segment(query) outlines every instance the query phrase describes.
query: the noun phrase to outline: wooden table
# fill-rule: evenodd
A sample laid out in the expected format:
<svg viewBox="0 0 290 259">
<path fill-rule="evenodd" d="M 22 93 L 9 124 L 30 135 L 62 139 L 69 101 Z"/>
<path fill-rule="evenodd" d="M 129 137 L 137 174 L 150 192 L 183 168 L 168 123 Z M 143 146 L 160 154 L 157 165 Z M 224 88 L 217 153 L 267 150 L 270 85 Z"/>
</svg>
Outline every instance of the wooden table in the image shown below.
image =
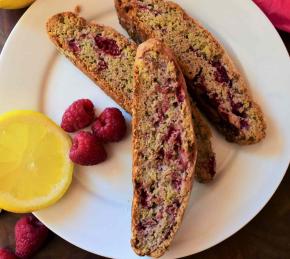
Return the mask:
<svg viewBox="0 0 290 259">
<path fill-rule="evenodd" d="M 279 258 L 283 259 L 290 258 L 290 170 L 288 169 L 287 173 L 282 183 L 275 194 L 270 201 L 260 213 L 247 225 L 237 233 L 223 242 L 208 250 L 193 256 L 187 257 L 193 259 L 236 259 L 257 259 L 261 258 L 268 259 L 275 259 Z M 104 258 L 89 253 L 78 248 L 70 244 L 59 237 L 54 235 L 48 243 L 34 258 L 39 259 L 96 259 Z M 21 216 L 5 212 L 0 215 L 0 247 L 7 246 L 14 247 L 13 229 L 16 220 Z M 0 52 L 11 30 L 25 10 L 23 9 L 15 11 L 8 11 L 0 10 Z M 289 52 L 290 54 L 290 34 L 279 32 Z"/>
</svg>

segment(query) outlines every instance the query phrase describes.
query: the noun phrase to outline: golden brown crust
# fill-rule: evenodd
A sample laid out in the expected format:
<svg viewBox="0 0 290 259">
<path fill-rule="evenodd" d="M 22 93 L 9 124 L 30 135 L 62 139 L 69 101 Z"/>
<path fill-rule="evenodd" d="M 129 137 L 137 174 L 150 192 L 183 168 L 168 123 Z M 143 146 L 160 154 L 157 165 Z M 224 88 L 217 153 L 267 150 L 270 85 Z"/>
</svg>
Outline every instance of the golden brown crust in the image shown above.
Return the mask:
<svg viewBox="0 0 290 259">
<path fill-rule="evenodd" d="M 170 50 L 164 46 L 161 42 L 154 39 L 150 39 L 138 47 L 134 70 L 134 87 L 133 110 L 133 119 L 132 123 L 133 133 L 133 172 L 132 176 L 134 187 L 134 192 L 132 206 L 132 236 L 131 243 L 134 250 L 138 255 L 146 255 L 158 258 L 164 254 L 170 245 L 180 225 L 186 208 L 188 203 L 191 191 L 197 154 L 196 145 L 194 130 L 192 123 L 190 103 L 186 88 L 186 84 L 181 71 L 175 58 Z M 141 107 L 140 100 L 142 100 L 144 91 L 142 89 L 142 84 L 139 79 L 138 70 L 138 60 L 141 59 L 148 50 L 152 50 L 167 56 L 169 60 L 174 61 L 175 67 L 179 75 L 178 81 L 186 93 L 185 100 L 185 104 L 182 116 L 184 116 L 184 121 L 186 125 L 186 129 L 183 130 L 187 131 L 186 136 L 191 137 L 190 142 L 194 143 L 194 149 L 191 154 L 195 157 L 191 161 L 188 172 L 188 176 L 185 189 L 182 195 L 182 202 L 175 220 L 176 223 L 169 236 L 165 239 L 163 243 L 159 245 L 157 249 L 146 253 L 141 249 L 136 246 L 137 235 L 138 231 L 138 207 L 139 195 L 135 183 L 137 177 L 139 172 L 138 149 L 140 140 L 143 136 L 139 136 L 138 129 L 141 123 L 143 124 L 142 118 L 139 117 Z"/>
<path fill-rule="evenodd" d="M 188 24 L 190 24 L 202 32 L 203 37 L 210 41 L 211 47 L 211 51 L 215 51 L 221 58 L 221 63 L 227 68 L 227 72 L 230 73 L 235 80 L 235 84 L 244 94 L 241 101 L 247 103 L 249 102 L 251 106 L 249 114 L 250 128 L 246 130 L 240 124 L 239 118 L 235 115 L 229 114 L 228 118 L 222 117 L 223 110 L 219 110 L 215 113 L 222 119 L 217 120 L 213 113 L 205 110 L 209 107 L 206 107 L 199 102 L 201 98 L 198 96 L 195 97 L 200 108 L 202 108 L 219 131 L 225 136 L 228 141 L 237 143 L 243 145 L 255 144 L 265 138 L 266 132 L 266 126 L 262 112 L 259 106 L 250 98 L 248 87 L 244 78 L 238 71 L 229 56 L 221 45 L 208 30 L 201 26 L 199 22 L 192 18 L 178 5 L 172 2 L 158 0 L 160 1 L 151 1 L 156 4 L 163 3 L 170 9 L 175 9 L 179 14 L 182 13 L 182 19 Z M 138 5 L 142 3 L 135 0 L 115 0 L 115 5 L 119 18 L 120 24 L 127 30 L 129 34 L 136 42 L 140 43 L 149 38 L 156 38 L 170 45 L 166 40 L 166 38 L 158 34 L 158 29 L 151 31 L 148 25 L 139 21 L 136 14 L 137 14 Z M 176 47 L 171 47 L 174 51 L 184 74 L 188 80 L 188 87 L 191 85 L 190 81 L 194 79 L 197 74 L 204 68 L 210 66 L 207 62 L 203 62 L 197 57 L 191 57 L 193 60 L 187 60 L 177 54 L 176 51 L 182 44 L 178 45 L 174 38 L 171 42 Z M 207 81 L 208 84 L 212 84 L 212 87 L 221 87 L 219 86 L 215 86 L 215 82 Z M 219 94 L 219 90 L 217 89 L 213 91 Z M 150 24 L 155 22 L 150 20 Z M 234 127 L 234 132 L 230 130 Z M 196 96 L 198 94 L 194 92 Z"/>
</svg>

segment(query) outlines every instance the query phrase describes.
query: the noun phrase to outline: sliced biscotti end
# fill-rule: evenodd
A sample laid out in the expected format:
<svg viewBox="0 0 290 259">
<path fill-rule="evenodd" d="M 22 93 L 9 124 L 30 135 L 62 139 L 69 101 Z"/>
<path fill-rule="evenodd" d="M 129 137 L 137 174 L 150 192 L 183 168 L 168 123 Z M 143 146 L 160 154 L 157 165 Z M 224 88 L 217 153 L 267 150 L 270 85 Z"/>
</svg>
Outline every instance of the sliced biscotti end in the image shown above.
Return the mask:
<svg viewBox="0 0 290 259">
<path fill-rule="evenodd" d="M 133 114 L 133 175 L 134 193 L 132 207 L 132 236 L 131 243 L 134 250 L 137 254 L 158 257 L 163 255 L 171 243 L 180 225 L 191 191 L 196 159 L 196 143 L 191 114 L 191 109 L 183 76 L 170 50 L 166 48 L 158 41 L 151 39 L 139 46 L 137 53 L 134 69 Z"/>
<path fill-rule="evenodd" d="M 49 19 L 46 26 L 48 35 L 57 48 L 62 53 L 106 92 L 110 96 L 129 112 L 131 111 L 132 84 L 133 74 L 132 70 L 135 58 L 137 45 L 110 27 L 88 22 L 84 19 L 71 12 L 65 12 L 57 14 Z"/>
<path fill-rule="evenodd" d="M 194 130 L 196 135 L 197 151 L 197 156 L 195 172 L 195 178 L 198 182 L 202 183 L 206 183 L 211 182 L 216 174 L 216 159 L 215 154 L 212 148 L 211 137 L 212 139 L 212 133 L 209 127 L 203 119 L 201 114 L 196 107 L 196 104 L 192 102 L 191 105 L 192 116 L 194 124 Z"/>
</svg>

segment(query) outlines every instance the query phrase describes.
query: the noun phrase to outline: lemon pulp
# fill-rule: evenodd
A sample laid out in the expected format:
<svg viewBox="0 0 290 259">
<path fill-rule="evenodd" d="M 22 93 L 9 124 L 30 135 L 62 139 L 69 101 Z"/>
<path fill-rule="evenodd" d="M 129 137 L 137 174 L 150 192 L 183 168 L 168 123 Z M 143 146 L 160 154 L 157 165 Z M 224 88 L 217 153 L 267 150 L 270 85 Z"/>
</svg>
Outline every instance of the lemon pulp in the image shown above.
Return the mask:
<svg viewBox="0 0 290 259">
<path fill-rule="evenodd" d="M 14 111 L 0 116 L 0 208 L 14 212 L 30 212 L 44 208 L 54 203 L 61 198 L 68 188 L 72 180 L 73 164 L 69 158 L 69 151 L 71 144 L 70 137 L 65 134 L 60 128 L 49 119 L 41 113 L 30 111 Z"/>
</svg>

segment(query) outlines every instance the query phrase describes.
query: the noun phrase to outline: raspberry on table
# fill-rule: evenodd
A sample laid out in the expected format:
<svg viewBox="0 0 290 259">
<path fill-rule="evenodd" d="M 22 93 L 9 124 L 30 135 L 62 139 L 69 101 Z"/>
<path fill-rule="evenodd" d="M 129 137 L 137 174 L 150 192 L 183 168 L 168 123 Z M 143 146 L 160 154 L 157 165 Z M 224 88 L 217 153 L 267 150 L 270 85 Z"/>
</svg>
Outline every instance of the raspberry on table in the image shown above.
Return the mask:
<svg viewBox="0 0 290 259">
<path fill-rule="evenodd" d="M 96 120 L 92 126 L 92 130 L 94 135 L 100 140 L 104 142 L 117 142 L 119 141 L 125 136 L 126 132 L 126 124 L 125 119 L 120 110 L 116 108 L 106 108 Z"/>
<path fill-rule="evenodd" d="M 18 220 L 15 226 L 15 231 L 16 251 L 16 255 L 20 258 L 28 258 L 35 254 L 39 250 L 46 240 L 49 234 L 49 229 L 39 221 L 36 217 L 32 215 L 24 216 L 19 220 Z"/>
<path fill-rule="evenodd" d="M 105 150 L 103 146 L 99 141 L 93 134 L 89 132 L 81 131 L 73 138 L 73 143 L 70 152 L 69 156 L 72 161 L 77 164 L 86 166 L 99 164 L 100 163 L 106 160 L 107 156 L 106 150 Z"/>
<path fill-rule="evenodd" d="M 0 259 L 17 259 L 18 257 L 12 252 L 8 249 L 6 248 L 0 248 Z"/>
<path fill-rule="evenodd" d="M 79 99 L 70 105 L 65 112 L 62 118 L 61 127 L 67 132 L 75 132 L 88 126 L 94 121 L 95 117 L 94 106 L 92 102 L 88 99 Z"/>
</svg>

